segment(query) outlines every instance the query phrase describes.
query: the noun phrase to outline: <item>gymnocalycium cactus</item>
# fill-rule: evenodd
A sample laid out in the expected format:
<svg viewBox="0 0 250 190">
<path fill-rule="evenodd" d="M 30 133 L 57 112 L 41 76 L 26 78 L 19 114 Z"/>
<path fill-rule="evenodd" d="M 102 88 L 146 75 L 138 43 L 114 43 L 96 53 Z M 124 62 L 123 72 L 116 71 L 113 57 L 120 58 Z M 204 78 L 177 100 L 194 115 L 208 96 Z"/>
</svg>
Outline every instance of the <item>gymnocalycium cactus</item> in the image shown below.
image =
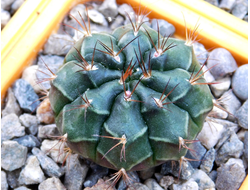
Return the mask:
<svg viewBox="0 0 250 190">
<path fill-rule="evenodd" d="M 203 77 L 202 69 L 193 51 L 191 37 L 186 41 L 160 35 L 158 31 L 151 29 L 138 17 L 137 21 L 127 25 L 115 29 L 112 34 L 102 33 L 93 33 L 85 26 L 86 35 L 76 43 L 66 56 L 63 66 L 59 69 L 51 83 L 51 88 L 49 94 L 51 105 L 56 117 L 56 123 L 59 130 L 67 139 L 67 144 L 72 150 L 86 158 L 91 160 L 100 165 L 117 170 L 143 170 L 160 164 L 168 160 L 180 160 L 186 153 L 188 148 L 186 144 L 192 142 L 200 131 L 206 116 L 213 106 L 211 93 L 206 82 Z"/>
</svg>

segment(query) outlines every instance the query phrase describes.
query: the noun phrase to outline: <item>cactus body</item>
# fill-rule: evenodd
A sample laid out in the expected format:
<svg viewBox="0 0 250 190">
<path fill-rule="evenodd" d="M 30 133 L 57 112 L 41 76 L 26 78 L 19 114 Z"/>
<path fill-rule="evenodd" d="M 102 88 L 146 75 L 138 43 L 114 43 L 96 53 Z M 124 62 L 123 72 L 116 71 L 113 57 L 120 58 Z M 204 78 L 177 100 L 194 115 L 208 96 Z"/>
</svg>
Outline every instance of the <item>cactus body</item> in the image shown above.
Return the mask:
<svg viewBox="0 0 250 190">
<path fill-rule="evenodd" d="M 57 76 L 51 83 L 51 89 L 49 95 L 52 108 L 55 113 L 57 126 L 62 134 L 67 134 L 67 143 L 70 148 L 82 156 L 95 162 L 100 165 L 114 169 L 137 170 L 147 169 L 169 160 L 178 160 L 186 154 L 187 149 L 179 149 L 179 138 L 193 140 L 201 129 L 206 116 L 213 106 L 211 93 L 207 85 L 195 85 L 190 83 L 190 78 L 198 72 L 200 67 L 191 46 L 185 45 L 185 41 L 172 38 L 167 39 L 162 37 L 158 40 L 158 32 L 146 26 L 141 27 L 136 35 L 130 24 L 116 29 L 112 34 L 98 33 L 86 36 L 76 43 L 65 58 L 65 62 L 56 74 Z M 165 47 L 172 44 L 177 45 L 158 56 L 154 47 L 165 41 Z M 90 64 L 95 63 L 90 70 L 79 67 L 82 57 Z M 125 47 L 118 56 L 112 56 L 106 53 L 108 49 L 102 43 L 109 47 L 114 52 L 118 52 Z M 102 137 L 126 138 L 125 148 L 122 149 L 123 144 L 116 139 Z M 128 67 L 132 69 L 132 64 L 134 67 L 123 82 L 122 77 Z M 199 82 L 206 82 L 201 76 Z M 131 92 L 133 93 L 131 97 L 125 98 Z M 147 72 L 151 74 L 146 77 Z"/>
</svg>

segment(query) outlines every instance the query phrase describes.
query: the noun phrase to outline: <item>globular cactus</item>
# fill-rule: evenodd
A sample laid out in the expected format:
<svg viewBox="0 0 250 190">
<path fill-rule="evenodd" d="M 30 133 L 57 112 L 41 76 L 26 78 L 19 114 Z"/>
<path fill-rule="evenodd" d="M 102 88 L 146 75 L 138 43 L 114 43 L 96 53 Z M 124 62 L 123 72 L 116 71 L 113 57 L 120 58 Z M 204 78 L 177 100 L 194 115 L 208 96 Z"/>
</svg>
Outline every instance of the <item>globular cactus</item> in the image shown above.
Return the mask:
<svg viewBox="0 0 250 190">
<path fill-rule="evenodd" d="M 192 47 L 192 40 L 184 41 L 161 35 L 156 31 L 144 24 L 140 19 L 128 25 L 117 28 L 112 34 L 102 33 L 92 33 L 85 27 L 86 35 L 76 43 L 66 56 L 64 63 L 51 82 L 51 88 L 49 94 L 51 105 L 56 117 L 56 123 L 59 130 L 67 139 L 68 146 L 75 152 L 103 166 L 117 170 L 128 171 L 146 169 L 160 164 L 168 160 L 180 160 L 186 153 L 189 148 L 186 144 L 193 142 L 203 125 L 204 119 L 213 106 L 211 93 L 206 82 L 203 77 L 203 73 Z"/>
</svg>

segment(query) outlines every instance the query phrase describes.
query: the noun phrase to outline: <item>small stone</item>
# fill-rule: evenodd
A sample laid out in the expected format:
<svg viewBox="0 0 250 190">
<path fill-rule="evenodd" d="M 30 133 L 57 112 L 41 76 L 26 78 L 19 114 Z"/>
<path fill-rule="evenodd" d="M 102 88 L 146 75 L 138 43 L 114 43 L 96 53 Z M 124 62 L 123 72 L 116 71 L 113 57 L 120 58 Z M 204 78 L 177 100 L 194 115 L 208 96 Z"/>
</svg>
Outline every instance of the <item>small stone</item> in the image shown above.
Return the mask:
<svg viewBox="0 0 250 190">
<path fill-rule="evenodd" d="M 16 190 L 32 190 L 24 186 L 20 186 L 20 187 L 13 189 Z"/>
<path fill-rule="evenodd" d="M 209 175 L 210 179 L 212 179 L 215 183 L 217 176 L 217 171 L 216 170 L 212 170 Z"/>
<path fill-rule="evenodd" d="M 66 190 L 66 189 L 60 180 L 61 179 L 59 179 L 56 177 L 51 177 L 53 178 L 49 178 L 44 181 L 38 186 L 38 190 L 49 190 L 47 189 L 52 190 Z"/>
<path fill-rule="evenodd" d="M 91 163 L 90 168 L 91 168 L 91 172 L 89 176 L 87 178 L 84 183 L 84 187 L 91 187 L 97 183 L 98 179 L 99 179 L 108 174 L 108 168 L 103 167 L 93 163 Z"/>
<path fill-rule="evenodd" d="M 9 12 L 1 8 L 1 29 L 3 29 L 7 24 L 10 20 L 11 16 Z"/>
<path fill-rule="evenodd" d="M 5 10 L 9 10 L 12 4 L 15 0 L 1 0 L 1 8 Z"/>
<path fill-rule="evenodd" d="M 92 187 L 87 187 L 83 189 L 86 190 L 102 190 L 107 189 L 112 190 L 116 190 L 116 188 L 114 187 L 112 187 L 112 182 L 110 181 L 104 181 L 103 179 L 99 179 L 97 183 Z"/>
<path fill-rule="evenodd" d="M 145 180 L 152 177 L 155 172 L 155 167 L 153 167 L 146 170 L 143 170 L 138 172 L 140 177 L 140 179 Z"/>
<path fill-rule="evenodd" d="M 67 169 L 65 174 L 64 183 L 64 184 L 67 189 L 74 190 L 82 190 L 82 186 L 88 171 L 89 167 L 85 164 L 80 163 L 79 159 L 77 154 L 74 154 L 70 155 L 69 159 L 67 159 Z"/>
<path fill-rule="evenodd" d="M 161 35 L 163 36 L 165 35 L 166 37 L 171 36 L 175 33 L 175 27 L 173 25 L 162 19 L 152 19 L 152 20 L 151 24 L 153 29 L 157 31 L 158 30 L 157 27 L 157 22 L 158 20 L 159 30 Z"/>
<path fill-rule="evenodd" d="M 225 76 L 228 74 L 230 74 L 236 70 L 237 68 L 237 64 L 235 60 L 229 51 L 223 48 L 216 48 L 210 53 L 209 58 L 207 62 L 207 67 L 212 69 L 210 69 L 211 74 L 215 77 L 216 80 Z M 215 65 L 217 66 L 214 66 Z M 212 67 L 214 68 L 211 68 Z"/>
<path fill-rule="evenodd" d="M 151 190 L 163 190 L 163 188 L 159 185 L 155 179 L 149 178 L 143 183 Z"/>
<path fill-rule="evenodd" d="M 184 160 L 182 163 L 180 175 L 179 177 L 179 172 L 180 168 L 179 163 L 178 161 L 167 161 L 166 163 L 162 164 L 161 168 L 161 172 L 159 172 L 163 175 L 171 174 L 172 175 L 179 178 L 180 179 L 188 180 L 194 172 L 194 168 L 192 166 L 188 161 Z"/>
<path fill-rule="evenodd" d="M 20 123 L 25 127 L 26 127 L 27 131 L 31 134 L 33 135 L 37 134 L 38 128 L 38 122 L 37 117 L 26 113 L 22 114 L 19 118 Z"/>
<path fill-rule="evenodd" d="M 190 179 L 187 181 L 181 184 L 172 184 L 171 188 L 169 189 L 174 190 L 199 190 L 199 186 L 198 185 L 194 180 L 195 179 L 190 178 L 192 179 Z"/>
<path fill-rule="evenodd" d="M 233 15 L 241 19 L 245 18 L 244 17 L 248 12 L 248 4 L 244 2 L 240 2 L 238 3 L 233 7 L 232 12 Z"/>
<path fill-rule="evenodd" d="M 49 140 L 45 139 L 42 143 L 41 147 L 40 149 L 48 156 L 52 158 L 55 162 L 59 163 L 63 163 L 65 158 L 66 154 L 63 149 L 64 149 L 65 146 L 66 145 L 58 140 Z"/>
<path fill-rule="evenodd" d="M 206 173 L 209 174 L 211 171 L 214 165 L 213 162 L 214 164 L 216 152 L 214 148 L 211 148 L 205 155 L 201 163 L 200 168 L 202 170 Z"/>
<path fill-rule="evenodd" d="M 248 15 L 247 15 L 242 19 L 247 22 L 248 22 Z"/>
<path fill-rule="evenodd" d="M 118 7 L 118 13 L 124 17 L 127 17 L 126 11 L 128 14 L 134 14 L 134 11 L 132 7 L 128 4 L 124 4 L 126 3 L 123 4 Z"/>
<path fill-rule="evenodd" d="M 209 117 L 216 118 L 225 119 L 227 118 L 229 113 L 225 110 L 224 109 L 220 104 L 220 103 L 216 101 L 212 101 L 214 102 L 214 105 L 212 110 L 209 114 Z M 218 106 L 220 107 L 217 107 Z"/>
<path fill-rule="evenodd" d="M 45 155 L 41 150 L 35 147 L 32 150 L 32 152 L 37 158 L 38 159 L 43 170 L 48 176 L 53 177 L 51 176 L 59 177 L 63 175 L 64 173 L 60 167 L 50 158 Z"/>
<path fill-rule="evenodd" d="M 211 189 L 215 187 L 215 184 L 214 183 L 210 178 L 204 171 L 200 170 L 196 170 L 192 176 L 191 178 L 195 180 L 194 181 L 198 184 L 200 190 L 207 189 Z"/>
<path fill-rule="evenodd" d="M 9 87 L 7 96 L 6 100 L 6 104 L 5 107 L 2 112 L 2 117 L 6 116 L 12 113 L 16 114 L 17 116 L 21 115 L 22 112 L 18 103 L 17 102 L 16 98 L 15 97 L 12 89 L 10 88 Z"/>
<path fill-rule="evenodd" d="M 137 182 L 138 183 L 134 183 L 127 188 L 127 190 L 135 190 L 133 189 L 140 190 L 150 190 L 146 185 L 142 184 Z"/>
<path fill-rule="evenodd" d="M 18 179 L 20 175 L 21 169 L 22 168 L 11 171 L 7 173 L 7 181 L 9 185 L 11 188 L 15 188 L 20 186 L 19 183 Z"/>
<path fill-rule="evenodd" d="M 113 23 L 111 24 L 110 28 L 113 30 L 123 25 L 124 21 L 124 18 L 122 16 L 118 15 L 115 19 Z"/>
<path fill-rule="evenodd" d="M 40 103 L 38 95 L 37 95 L 31 85 L 26 81 L 22 79 L 19 79 L 15 81 L 12 87 L 14 94 L 21 108 L 27 112 L 31 112 L 35 111 L 36 108 Z"/>
<path fill-rule="evenodd" d="M 247 161 L 248 159 L 248 132 L 246 132 L 245 135 L 244 142 L 244 146 L 243 155 L 245 160 Z"/>
<path fill-rule="evenodd" d="M 226 77 L 222 78 L 215 81 L 219 83 L 215 84 L 211 84 L 210 86 L 213 93 L 216 98 L 220 97 L 222 94 L 228 90 L 229 90 L 231 83 L 231 77 Z"/>
<path fill-rule="evenodd" d="M 244 101 L 244 104 L 237 110 L 235 115 L 238 121 L 239 126 L 245 129 L 248 129 L 248 99 L 245 103 Z"/>
<path fill-rule="evenodd" d="M 60 134 L 56 126 L 56 124 L 52 124 L 48 125 L 39 125 L 38 128 L 38 138 L 51 138 L 51 137 L 53 138 L 59 136 L 60 136 Z"/>
<path fill-rule="evenodd" d="M 51 34 L 49 38 L 45 44 L 43 53 L 45 54 L 62 55 L 66 55 L 72 46 L 73 45 L 71 41 L 72 41 L 72 39 L 69 35 L 59 34 Z"/>
<path fill-rule="evenodd" d="M 6 175 L 7 174 L 3 171 L 1 171 L 1 190 L 8 190 L 8 185 Z"/>
<path fill-rule="evenodd" d="M 56 72 L 63 63 L 64 59 L 63 57 L 55 55 L 40 55 L 39 57 L 38 55 L 38 60 L 37 64 L 38 66 L 38 70 L 36 74 L 37 80 L 37 81 L 43 88 L 47 90 L 50 89 L 50 81 L 43 81 L 50 78 L 53 77 L 51 71 L 50 73 L 50 69 L 53 73 L 57 73 Z M 47 68 L 46 66 L 47 64 Z M 47 74 L 44 74 L 45 73 Z"/>
<path fill-rule="evenodd" d="M 25 166 L 22 170 L 20 174 L 19 179 L 18 179 L 20 184 L 30 185 L 31 184 L 38 184 L 45 180 L 46 179 L 43 172 L 40 167 L 39 165 L 39 161 L 37 160 L 36 156 L 30 156 L 27 160 L 27 164 Z"/>
<path fill-rule="evenodd" d="M 217 0 L 204 0 L 207 2 L 213 5 L 218 7 L 219 5 L 219 1 Z"/>
<path fill-rule="evenodd" d="M 39 147 L 41 143 L 40 143 L 36 137 L 32 135 L 25 135 L 25 136 L 18 138 L 13 139 L 13 141 L 16 141 L 20 144 L 28 148 Z"/>
<path fill-rule="evenodd" d="M 223 125 L 223 127 L 226 129 L 224 130 L 230 131 L 228 130 L 236 132 L 239 130 L 239 127 L 237 123 L 234 123 L 230 121 L 222 119 L 212 118 L 212 121 L 218 124 Z"/>
<path fill-rule="evenodd" d="M 208 52 L 205 48 L 203 44 L 196 42 L 194 43 L 193 44 L 193 49 L 196 56 L 200 64 L 203 65 L 206 61 L 208 57 Z"/>
<path fill-rule="evenodd" d="M 84 4 L 79 4 L 75 6 L 70 10 L 69 15 L 70 15 L 74 16 L 79 22 L 83 17 L 84 21 L 87 17 L 86 16 L 86 8 Z M 74 20 L 71 16 L 70 18 L 73 20 Z M 80 16 L 79 14 L 80 12 Z"/>
<path fill-rule="evenodd" d="M 239 188 L 245 177 L 246 176 L 244 167 L 242 167 L 243 163 L 242 165 L 237 162 L 228 161 L 228 163 L 224 164 L 221 165 L 217 170 L 218 173 L 216 181 L 216 188 L 217 190 L 234 189 L 239 189 Z"/>
<path fill-rule="evenodd" d="M 47 124 L 51 124 L 55 122 L 54 114 L 52 109 L 51 106 L 50 101 L 47 97 L 46 99 L 44 99 L 37 109 L 37 113 L 36 115 L 38 119 L 39 122 L 42 123 Z"/>
<path fill-rule="evenodd" d="M 163 176 L 160 181 L 159 183 L 165 190 L 169 189 L 167 188 L 174 183 L 174 178 L 171 176 Z"/>
<path fill-rule="evenodd" d="M 193 150 L 193 151 L 188 150 L 187 154 L 184 156 L 187 158 L 189 158 L 195 160 L 197 161 L 189 161 L 189 162 L 192 166 L 194 168 L 198 168 L 200 166 L 201 162 L 201 161 L 203 158 L 207 150 L 206 151 L 206 147 L 205 149 L 200 142 L 196 142 L 191 144 L 190 143 L 189 148 Z"/>
<path fill-rule="evenodd" d="M 244 101 L 247 100 L 248 96 L 248 64 L 247 64 L 240 66 L 236 71 L 233 76 L 232 81 L 232 88 L 235 95 L 239 98 Z"/>
<path fill-rule="evenodd" d="M 225 9 L 223 10 L 230 12 L 228 11 L 232 11 L 231 10 L 234 6 L 236 2 L 236 0 L 221 0 L 219 7 L 222 9 Z"/>
<path fill-rule="evenodd" d="M 111 35 L 112 31 L 111 28 L 107 26 L 103 26 L 95 23 L 91 23 L 91 29 L 92 33 L 97 33 L 101 32 L 110 33 Z"/>
<path fill-rule="evenodd" d="M 27 147 L 25 147 L 21 145 L 14 141 L 4 141 L 2 142 L 1 153 L 1 167 L 6 170 L 8 171 L 12 171 L 22 167 L 25 163 L 27 155 Z"/>
<path fill-rule="evenodd" d="M 160 182 L 160 181 L 163 176 L 163 174 L 159 173 L 155 173 L 154 175 L 157 181 Z"/>
<path fill-rule="evenodd" d="M 208 149 L 210 149 L 214 147 L 217 143 L 221 137 L 223 132 L 225 131 L 225 129 L 222 125 L 212 121 L 209 121 L 209 123 L 207 122 L 205 122 L 202 129 L 200 133 L 198 134 L 197 139 L 199 139 L 202 144 Z"/>
<path fill-rule="evenodd" d="M 204 65 L 202 70 L 204 74 L 204 79 L 205 77 L 206 82 L 210 83 L 215 81 L 215 79 L 211 73 L 208 69 L 206 65 Z"/>
<path fill-rule="evenodd" d="M 91 20 L 95 23 L 100 24 L 98 25 L 108 26 L 108 23 L 103 15 L 104 14 L 102 14 L 96 10 L 94 9 L 90 10 L 89 9 L 88 13 L 90 20 Z"/>
<path fill-rule="evenodd" d="M 21 124 L 19 121 L 18 116 L 13 113 L 2 118 L 1 125 L 1 141 L 13 139 L 15 137 L 20 137 L 25 135 L 25 129 Z"/>
<path fill-rule="evenodd" d="M 37 94 L 42 92 L 43 89 L 41 84 L 38 84 L 37 81 L 36 73 L 38 72 L 38 65 L 32 65 L 28 67 L 23 71 L 22 75 L 22 79 L 26 81 L 32 86 L 34 90 Z"/>
<path fill-rule="evenodd" d="M 136 171 L 130 171 L 132 172 L 127 172 L 128 177 L 132 180 L 130 184 L 131 187 L 133 187 L 134 183 L 138 183 L 137 182 L 139 183 L 140 181 L 139 177 Z M 118 190 L 125 190 L 127 187 L 127 185 L 123 179 L 120 180 L 122 181 L 120 181 L 118 186 Z"/>
<path fill-rule="evenodd" d="M 115 18 L 118 13 L 117 7 L 116 0 L 105 0 L 99 8 L 98 10 L 107 18 L 109 17 L 114 18 Z"/>
<path fill-rule="evenodd" d="M 243 151 L 243 146 L 244 146 L 242 142 L 238 139 L 237 135 L 233 132 L 231 136 L 229 137 L 227 141 L 225 141 L 223 145 L 217 150 L 217 153 L 215 161 L 217 165 L 220 165 L 224 163 L 230 158 L 238 158 L 242 155 Z"/>
<path fill-rule="evenodd" d="M 15 0 L 11 6 L 11 13 L 14 14 L 21 6 L 24 2 L 24 0 Z"/>
</svg>

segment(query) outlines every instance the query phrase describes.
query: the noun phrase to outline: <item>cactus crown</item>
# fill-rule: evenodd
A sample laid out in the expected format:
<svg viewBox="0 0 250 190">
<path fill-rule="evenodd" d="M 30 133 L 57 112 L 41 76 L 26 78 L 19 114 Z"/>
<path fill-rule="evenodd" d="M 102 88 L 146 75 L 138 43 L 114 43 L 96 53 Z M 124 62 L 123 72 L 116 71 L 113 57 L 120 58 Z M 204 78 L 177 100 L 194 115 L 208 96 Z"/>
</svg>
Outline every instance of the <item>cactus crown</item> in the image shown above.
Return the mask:
<svg viewBox="0 0 250 190">
<path fill-rule="evenodd" d="M 67 143 L 70 148 L 79 154 L 101 165 L 118 170 L 124 168 L 124 170 L 140 170 L 149 168 L 169 160 L 178 160 L 185 155 L 188 148 L 185 143 L 190 143 L 201 129 L 206 116 L 213 106 L 211 93 L 204 79 L 199 63 L 196 58 L 191 45 L 186 45 L 184 41 L 160 35 L 159 29 L 156 31 L 147 26 L 142 19 L 136 19 L 135 24 L 129 16 L 131 24 L 115 29 L 112 34 L 102 33 L 90 33 L 90 30 L 84 29 L 89 33 L 78 41 L 66 56 L 63 64 L 52 81 L 49 96 L 52 108 L 55 113 L 57 126 L 62 134 L 67 134 Z"/>
</svg>

